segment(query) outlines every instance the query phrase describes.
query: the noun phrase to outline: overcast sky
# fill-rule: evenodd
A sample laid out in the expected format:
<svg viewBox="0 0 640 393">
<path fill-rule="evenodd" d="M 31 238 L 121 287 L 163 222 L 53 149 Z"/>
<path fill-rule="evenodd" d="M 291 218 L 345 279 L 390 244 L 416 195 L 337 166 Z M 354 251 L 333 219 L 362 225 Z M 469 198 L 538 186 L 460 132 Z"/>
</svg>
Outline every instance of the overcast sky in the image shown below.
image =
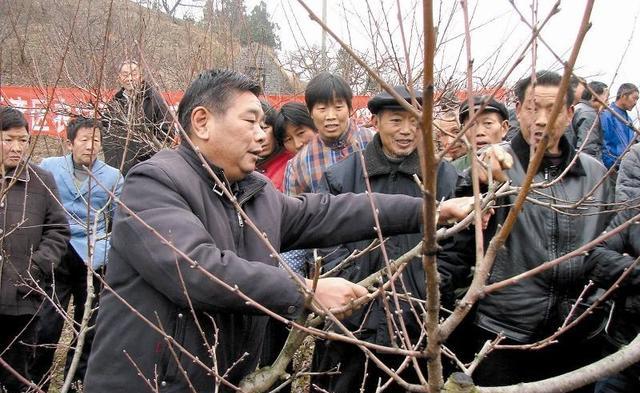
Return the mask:
<svg viewBox="0 0 640 393">
<path fill-rule="evenodd" d="M 640 11 L 640 1 L 614 0 L 596 0 L 591 17 L 592 26 L 585 40 L 576 65 L 577 73 L 591 80 L 600 80 L 610 85 L 614 93 L 620 83 L 627 82 L 638 84 L 640 80 L 640 31 L 634 31 Z M 477 67 L 487 66 L 486 60 L 499 58 L 496 74 L 503 76 L 510 64 L 509 59 L 515 52 L 520 52 L 530 37 L 530 30 L 522 21 L 508 0 L 469 0 L 470 13 L 475 11 L 471 25 L 475 28 L 472 37 L 472 53 Z M 369 0 L 373 22 L 368 22 L 366 2 L 362 0 L 328 0 L 327 24 L 347 41 L 350 35 L 352 47 L 365 52 L 372 45 L 367 31 L 372 24 L 384 25 L 386 13 L 393 32 L 393 41 L 401 51 L 401 42 L 395 7 L 397 0 Z M 274 20 L 280 27 L 280 38 L 284 50 L 290 50 L 302 45 L 321 45 L 321 28 L 309 19 L 301 5 L 296 0 L 267 0 L 267 7 Z M 561 11 L 553 17 L 543 30 L 542 37 L 563 59 L 567 59 L 576 36 L 586 1 L 580 0 L 565 0 L 561 5 Z M 457 9 L 444 37 L 447 41 L 439 54 L 436 68 L 447 67 L 462 72 L 465 66 L 464 55 L 456 68 L 456 60 L 463 43 L 464 24 L 459 2 L 452 0 L 445 0 L 440 10 L 440 2 L 436 1 L 436 15 L 449 15 L 453 6 Z M 422 23 L 420 2 L 413 0 L 399 0 L 404 18 Z M 536 68 L 560 68 L 554 56 L 540 43 Z M 530 71 L 532 55 L 528 54 L 526 59 L 513 75 L 512 80 Z M 546 16 L 555 2 L 550 0 L 539 0 L 539 18 Z M 516 0 L 516 5 L 527 18 L 531 18 L 530 0 Z M 317 14 L 321 16 L 322 0 L 306 0 Z M 413 22 L 407 19 L 404 24 L 405 34 L 409 35 Z M 247 10 L 251 9 L 260 0 L 247 0 Z M 614 81 L 614 75 L 619 65 L 619 71 Z M 298 24 L 292 17 L 295 13 Z M 419 41 L 414 35 L 413 42 Z"/>
</svg>

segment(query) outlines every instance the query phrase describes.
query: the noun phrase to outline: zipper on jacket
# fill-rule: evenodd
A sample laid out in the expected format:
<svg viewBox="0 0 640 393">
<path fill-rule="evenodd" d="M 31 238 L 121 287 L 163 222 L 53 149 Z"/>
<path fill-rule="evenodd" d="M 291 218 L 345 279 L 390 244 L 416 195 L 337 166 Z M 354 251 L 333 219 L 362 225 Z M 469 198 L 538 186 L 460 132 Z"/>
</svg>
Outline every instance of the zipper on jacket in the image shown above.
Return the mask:
<svg viewBox="0 0 640 393">
<path fill-rule="evenodd" d="M 239 227 L 242 228 L 244 227 L 244 222 L 242 217 L 239 210 L 238 212 L 237 210 L 237 215 Z"/>
<path fill-rule="evenodd" d="M 552 280 L 549 289 L 549 301 L 545 318 L 546 323 L 551 314 L 553 308 L 557 301 L 556 290 L 556 284 L 559 273 L 558 264 L 551 269 Z M 551 260 L 556 259 L 558 255 L 559 229 L 558 214 L 555 210 L 552 210 L 551 246 Z M 550 186 L 549 191 L 552 204 L 556 198 L 556 194 L 554 191 L 554 186 Z M 545 179 L 548 179 L 549 175 L 549 170 L 548 166 L 545 170 Z"/>
<path fill-rule="evenodd" d="M 245 191 L 245 192 L 241 197 L 240 199 L 237 199 L 238 205 L 239 205 L 241 209 L 243 205 L 250 199 L 254 196 L 261 190 L 262 190 L 263 186 L 257 186 Z M 240 211 L 236 211 L 238 220 L 239 227 L 242 228 L 244 227 L 244 221 L 240 213 Z"/>
</svg>

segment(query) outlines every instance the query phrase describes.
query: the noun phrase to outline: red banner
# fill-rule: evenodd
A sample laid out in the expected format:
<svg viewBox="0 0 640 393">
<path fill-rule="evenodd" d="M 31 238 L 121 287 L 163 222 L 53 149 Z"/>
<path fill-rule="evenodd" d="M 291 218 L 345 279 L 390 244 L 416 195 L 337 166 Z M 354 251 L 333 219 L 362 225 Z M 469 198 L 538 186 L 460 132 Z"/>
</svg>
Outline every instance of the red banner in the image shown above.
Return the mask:
<svg viewBox="0 0 640 393">
<path fill-rule="evenodd" d="M 115 91 L 102 91 L 100 97 L 91 91 L 74 88 L 43 89 L 27 87 L 1 86 L 0 91 L 0 105 L 6 105 L 14 107 L 22 111 L 27 119 L 31 132 L 52 136 L 63 136 L 65 128 L 71 116 L 82 115 L 90 117 L 95 114 L 95 102 L 100 102 L 99 108 L 110 100 Z M 357 96 L 353 98 L 354 116 L 359 125 L 366 124 L 370 118 L 370 114 L 366 108 L 369 97 L 365 96 Z M 267 100 L 276 108 L 287 102 L 293 101 L 304 102 L 304 96 L 266 96 Z M 176 111 L 183 92 L 166 92 L 162 94 L 172 108 Z"/>
<path fill-rule="evenodd" d="M 42 89 L 28 87 L 0 86 L 0 105 L 9 105 L 22 111 L 27 119 L 32 132 L 53 136 L 63 136 L 65 128 L 71 116 L 80 114 L 90 117 L 95 113 L 95 102 L 100 102 L 99 108 L 110 100 L 115 91 L 102 91 L 100 97 L 94 92 L 77 88 Z M 352 102 L 354 111 L 353 117 L 359 125 L 365 125 L 370 121 L 371 115 L 366 107 L 370 96 L 354 96 Z M 278 108 L 284 103 L 293 101 L 304 102 L 304 96 L 284 96 L 268 95 L 267 99 L 274 107 Z M 162 93 L 169 105 L 176 111 L 183 92 L 174 91 Z M 501 89 L 496 93 L 496 98 L 503 99 L 508 91 Z M 462 101 L 466 96 L 466 92 L 460 91 L 455 95 Z M 487 89 L 477 93 L 480 94 L 489 94 L 491 90 Z"/>
</svg>

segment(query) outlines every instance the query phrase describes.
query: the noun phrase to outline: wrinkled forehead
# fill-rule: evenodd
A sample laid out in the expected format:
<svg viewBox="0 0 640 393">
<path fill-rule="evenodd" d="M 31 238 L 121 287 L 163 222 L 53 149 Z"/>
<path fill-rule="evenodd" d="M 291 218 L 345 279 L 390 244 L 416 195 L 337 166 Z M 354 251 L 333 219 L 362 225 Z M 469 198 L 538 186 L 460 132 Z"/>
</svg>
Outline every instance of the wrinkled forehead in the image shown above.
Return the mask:
<svg viewBox="0 0 640 393">
<path fill-rule="evenodd" d="M 13 138 L 17 137 L 28 136 L 29 134 L 26 128 L 24 127 L 14 127 L 6 130 L 0 130 L 0 136 L 5 137 L 9 137 Z"/>
<path fill-rule="evenodd" d="M 559 86 L 551 85 L 538 85 L 534 86 L 528 86 L 525 92 L 525 101 L 531 101 L 529 102 L 538 101 L 547 101 L 551 100 L 554 101 L 557 95 L 559 90 Z"/>
<path fill-rule="evenodd" d="M 138 71 L 139 66 L 135 63 L 129 62 L 123 64 L 120 69 L 120 73 L 130 73 L 136 71 Z"/>
</svg>

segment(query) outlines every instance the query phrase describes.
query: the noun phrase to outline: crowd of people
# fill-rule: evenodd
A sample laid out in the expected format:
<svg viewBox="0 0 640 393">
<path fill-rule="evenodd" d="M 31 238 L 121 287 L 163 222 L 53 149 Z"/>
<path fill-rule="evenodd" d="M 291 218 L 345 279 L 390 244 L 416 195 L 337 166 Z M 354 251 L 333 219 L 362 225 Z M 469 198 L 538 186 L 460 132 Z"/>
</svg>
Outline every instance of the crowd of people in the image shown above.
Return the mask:
<svg viewBox="0 0 640 393">
<path fill-rule="evenodd" d="M 236 391 L 244 376 L 276 359 L 294 321 L 309 311 L 320 314 L 336 309 L 340 324 L 376 356 L 376 362 L 353 340 L 316 339 L 311 366 L 311 391 L 372 392 L 390 379 L 385 368 L 395 370 L 406 383 L 420 384 L 427 372 L 427 359 L 418 360 L 420 367 L 406 367 L 406 353 L 381 348 L 424 349 L 425 268 L 417 256 L 390 283 L 396 296 L 378 295 L 360 309 L 347 307 L 373 290 L 357 284 L 413 248 L 423 238 L 422 210 L 424 193 L 419 152 L 423 136 L 419 120 L 405 105 L 422 105 L 422 91 L 401 86 L 374 95 L 367 104 L 373 118 L 365 128 L 351 119 L 353 91 L 341 76 L 321 72 L 306 85 L 304 103 L 290 102 L 275 108 L 261 98 L 261 86 L 245 75 L 227 70 L 206 70 L 194 79 L 180 101 L 175 125 L 159 93 L 145 80 L 137 62 L 128 59 L 119 66 L 120 89 L 106 107 L 93 118 L 75 117 L 67 124 L 64 156 L 47 158 L 38 164 L 29 159 L 29 125 L 18 108 L 0 107 L 2 154 L 0 294 L 0 390 L 19 393 L 35 385 L 47 391 L 55 354 L 65 321 L 84 345 L 75 355 L 76 338 L 71 342 L 64 373 L 83 392 L 166 391 Z M 503 247 L 498 248 L 486 284 L 498 283 L 569 254 L 607 232 L 616 232 L 589 252 L 577 254 L 543 272 L 481 296 L 461 326 L 444 343 L 463 362 L 470 362 L 486 342 L 500 337 L 502 346 L 518 347 L 543 341 L 569 322 L 579 306 L 592 304 L 630 267 L 634 267 L 612 297 L 600 305 L 585 322 L 538 351 L 494 349 L 472 374 L 477 385 L 507 385 L 544 379 L 587 365 L 627 344 L 640 333 L 640 269 L 634 262 L 640 255 L 636 225 L 614 230 L 637 216 L 640 193 L 640 146 L 629 113 L 638 103 L 638 87 L 624 82 L 610 105 L 607 84 L 573 77 L 553 123 L 552 113 L 563 77 L 551 71 L 540 71 L 515 83 L 513 109 L 495 97 L 477 96 L 435 111 L 433 140 L 443 158 L 437 165 L 437 227 L 447 227 L 471 214 L 473 198 L 472 166 L 478 171 L 483 193 L 505 179 L 516 189 L 523 184 L 533 155 L 542 144 L 547 146 L 533 182 L 540 185 L 530 193 Z M 471 283 L 478 258 L 473 225 L 441 241 L 436 256 L 443 311 L 455 308 Z M 483 250 L 500 230 L 516 201 L 517 192 L 500 194 L 482 217 Z M 640 365 L 636 364 L 580 391 L 640 392 Z M 385 391 L 407 390 L 391 379 Z M 325 330 L 343 332 L 336 323 L 326 323 Z M 455 371 L 455 362 L 445 362 L 445 373 Z M 73 297 L 73 316 L 64 316 Z M 369 246 L 381 234 L 383 245 Z"/>
</svg>

